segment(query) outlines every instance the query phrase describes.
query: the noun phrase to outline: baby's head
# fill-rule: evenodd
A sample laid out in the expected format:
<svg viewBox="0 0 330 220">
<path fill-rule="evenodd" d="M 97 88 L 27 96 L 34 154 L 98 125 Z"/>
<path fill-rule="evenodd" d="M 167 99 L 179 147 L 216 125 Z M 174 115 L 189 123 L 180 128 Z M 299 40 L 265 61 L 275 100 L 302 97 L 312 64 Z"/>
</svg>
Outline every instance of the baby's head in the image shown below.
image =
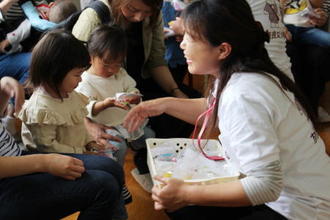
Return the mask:
<svg viewBox="0 0 330 220">
<path fill-rule="evenodd" d="M 125 33 L 123 29 L 116 25 L 101 25 L 93 31 L 88 42 L 88 49 L 91 59 L 92 68 L 92 73 L 106 78 L 118 73 L 121 67 L 126 55 L 127 47 L 127 42 Z"/>
<path fill-rule="evenodd" d="M 49 21 L 56 23 L 59 23 L 67 18 L 74 13 L 78 11 L 77 7 L 75 5 L 72 1 L 68 0 L 56 0 L 51 6 L 49 10 L 49 14 L 48 15 Z"/>
<path fill-rule="evenodd" d="M 45 34 L 33 49 L 30 68 L 30 82 L 34 88 L 39 87 L 50 89 L 57 97 L 62 98 L 68 93 L 72 92 L 77 86 L 81 80 L 80 74 L 90 65 L 89 53 L 83 43 L 76 39 L 70 32 L 62 30 L 54 30 Z"/>
</svg>

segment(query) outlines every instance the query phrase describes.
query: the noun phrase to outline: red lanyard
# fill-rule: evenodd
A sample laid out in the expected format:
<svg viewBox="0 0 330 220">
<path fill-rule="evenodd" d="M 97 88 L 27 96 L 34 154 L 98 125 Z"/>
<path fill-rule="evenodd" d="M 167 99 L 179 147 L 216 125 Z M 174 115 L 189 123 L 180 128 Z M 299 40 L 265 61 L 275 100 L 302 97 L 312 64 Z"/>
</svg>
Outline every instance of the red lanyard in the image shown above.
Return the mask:
<svg viewBox="0 0 330 220">
<path fill-rule="evenodd" d="M 201 129 L 199 132 L 197 139 L 197 141 L 198 147 L 202 154 L 208 159 L 216 161 L 223 160 L 224 160 L 224 157 L 218 156 L 208 156 L 203 149 L 205 146 L 204 144 L 203 148 L 201 144 L 201 139 L 204 132 L 205 132 L 206 126 L 213 111 L 215 106 L 215 98 L 212 102 L 212 103 L 209 108 L 198 117 L 195 123 L 195 127 L 193 133 L 193 138 L 194 140 L 196 136 L 195 136 L 197 129 L 198 122 L 199 122 L 201 118 L 205 116 Z"/>
</svg>

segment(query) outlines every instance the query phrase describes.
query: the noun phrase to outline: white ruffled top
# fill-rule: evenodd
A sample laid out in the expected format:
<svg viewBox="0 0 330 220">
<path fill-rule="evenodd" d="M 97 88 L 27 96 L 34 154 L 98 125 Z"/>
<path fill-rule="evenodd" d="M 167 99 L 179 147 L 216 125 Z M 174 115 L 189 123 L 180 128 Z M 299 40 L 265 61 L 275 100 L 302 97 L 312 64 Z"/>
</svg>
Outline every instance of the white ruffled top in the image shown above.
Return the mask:
<svg viewBox="0 0 330 220">
<path fill-rule="evenodd" d="M 85 106 L 88 104 L 88 97 L 74 91 L 69 94 L 68 98 L 64 98 L 63 100 L 51 97 L 50 95 L 38 88 L 24 105 L 18 116 L 22 121 L 22 139 L 25 146 L 43 152 L 74 153 L 84 153 L 86 144 L 92 140 L 87 131 L 84 124 L 84 119 L 88 113 Z"/>
</svg>

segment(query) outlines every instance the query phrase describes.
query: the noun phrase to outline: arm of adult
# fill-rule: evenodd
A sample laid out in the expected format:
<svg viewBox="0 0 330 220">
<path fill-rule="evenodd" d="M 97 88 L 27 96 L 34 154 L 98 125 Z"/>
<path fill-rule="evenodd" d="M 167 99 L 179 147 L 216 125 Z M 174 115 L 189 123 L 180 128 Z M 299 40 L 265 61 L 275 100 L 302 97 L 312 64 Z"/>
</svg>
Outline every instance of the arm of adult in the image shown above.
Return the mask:
<svg viewBox="0 0 330 220">
<path fill-rule="evenodd" d="M 46 172 L 56 176 L 60 176 L 61 177 L 69 180 L 73 180 L 80 177 L 85 170 L 83 163 L 81 160 L 69 156 L 57 154 L 33 154 L 31 155 L 22 156 L 16 157 L 0 157 L 0 178 L 12 177 L 40 172 Z"/>
<path fill-rule="evenodd" d="M 167 93 L 176 97 L 183 98 L 189 97 L 180 90 L 171 73 L 164 58 L 165 52 L 164 38 L 163 27 L 163 23 L 161 13 L 158 18 L 157 23 L 153 26 L 152 33 L 152 38 L 150 52 L 149 56 L 146 63 L 147 70 L 156 82 Z"/>
<path fill-rule="evenodd" d="M 15 112 L 18 113 L 21 109 L 24 102 L 24 90 L 22 86 L 14 79 L 10 77 L 2 77 L 0 83 L 0 95 L 1 99 L 0 106 L 0 111 L 1 115 L 3 114 L 6 109 L 8 102 L 8 101 L 11 97 L 15 97 Z"/>
<path fill-rule="evenodd" d="M 0 2 L 0 10 L 4 13 L 6 13 L 10 7 L 11 7 L 13 3 L 18 2 L 18 0 L 4 0 Z"/>
<path fill-rule="evenodd" d="M 182 98 L 188 98 L 188 96 L 182 92 L 179 88 L 167 66 L 160 66 L 153 68 L 153 69 L 151 73 L 154 79 L 162 88 L 164 90 L 169 94 L 175 97 Z"/>
<path fill-rule="evenodd" d="M 160 115 L 164 113 L 168 114 L 177 118 L 185 121 L 189 123 L 194 124 L 198 116 L 205 110 L 206 106 L 206 98 L 192 99 L 186 99 L 170 97 L 162 98 L 146 101 L 141 103 L 133 108 L 125 117 L 123 125 L 127 128 L 129 132 L 131 132 L 139 128 L 142 124 L 146 118 Z"/>
</svg>

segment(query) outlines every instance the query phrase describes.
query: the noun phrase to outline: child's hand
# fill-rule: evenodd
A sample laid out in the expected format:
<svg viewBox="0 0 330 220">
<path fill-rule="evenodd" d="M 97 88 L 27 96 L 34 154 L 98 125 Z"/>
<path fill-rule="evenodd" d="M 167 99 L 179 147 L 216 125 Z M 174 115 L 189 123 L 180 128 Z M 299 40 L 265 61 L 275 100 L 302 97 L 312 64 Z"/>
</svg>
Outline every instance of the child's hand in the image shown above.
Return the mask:
<svg viewBox="0 0 330 220">
<path fill-rule="evenodd" d="M 80 177 L 85 171 L 84 165 L 82 161 L 76 158 L 64 155 L 58 154 L 46 154 L 45 157 L 46 157 L 45 162 L 45 171 L 55 176 L 59 176 L 66 179 L 70 180 L 74 180 Z"/>
</svg>

